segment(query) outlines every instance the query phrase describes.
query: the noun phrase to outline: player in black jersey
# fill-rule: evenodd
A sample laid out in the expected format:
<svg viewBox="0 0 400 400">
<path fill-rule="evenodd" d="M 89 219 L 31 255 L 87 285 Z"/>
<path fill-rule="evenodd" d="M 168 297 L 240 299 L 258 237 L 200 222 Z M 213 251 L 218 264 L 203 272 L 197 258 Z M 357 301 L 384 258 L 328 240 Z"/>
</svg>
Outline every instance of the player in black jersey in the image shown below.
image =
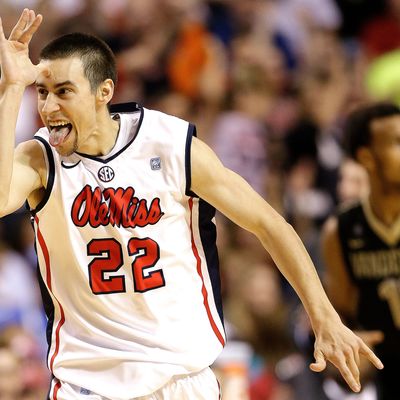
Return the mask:
<svg viewBox="0 0 400 400">
<path fill-rule="evenodd" d="M 343 317 L 353 324 L 353 328 L 365 330 L 364 335 L 370 345 L 375 344 L 375 349 L 385 366 L 384 370 L 378 371 L 377 380 L 378 400 L 392 400 L 400 398 L 398 386 L 398 366 L 400 362 L 400 109 L 397 105 L 389 103 L 377 103 L 356 110 L 348 118 L 344 133 L 346 148 L 350 156 L 364 166 L 368 174 L 370 183 L 370 191 L 367 197 L 350 206 L 343 207 L 335 218 L 331 218 L 325 225 L 323 239 L 323 251 L 326 264 L 326 287 L 331 300 Z"/>
</svg>

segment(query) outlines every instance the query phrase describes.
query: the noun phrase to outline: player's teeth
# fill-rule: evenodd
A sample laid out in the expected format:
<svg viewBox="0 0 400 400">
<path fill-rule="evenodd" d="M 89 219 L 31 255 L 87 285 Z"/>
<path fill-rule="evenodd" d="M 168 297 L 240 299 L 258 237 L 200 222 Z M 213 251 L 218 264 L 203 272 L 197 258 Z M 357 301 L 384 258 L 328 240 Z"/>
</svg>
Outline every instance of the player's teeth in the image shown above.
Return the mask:
<svg viewBox="0 0 400 400">
<path fill-rule="evenodd" d="M 50 123 L 50 126 L 61 126 L 68 125 L 68 122 L 54 122 Z"/>
</svg>

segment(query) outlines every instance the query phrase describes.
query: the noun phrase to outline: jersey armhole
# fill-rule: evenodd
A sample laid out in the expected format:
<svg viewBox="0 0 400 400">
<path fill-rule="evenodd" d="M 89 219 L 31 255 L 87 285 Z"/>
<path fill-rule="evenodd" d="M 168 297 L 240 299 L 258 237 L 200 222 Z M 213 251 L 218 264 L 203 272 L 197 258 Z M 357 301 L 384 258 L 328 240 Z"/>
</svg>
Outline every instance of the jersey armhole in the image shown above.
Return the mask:
<svg viewBox="0 0 400 400">
<path fill-rule="evenodd" d="M 192 138 L 193 136 L 197 137 L 197 131 L 195 125 L 189 123 L 186 140 L 185 153 L 185 165 L 186 183 L 185 194 L 190 197 L 198 197 L 195 193 L 190 190 L 191 186 L 191 148 Z"/>
<path fill-rule="evenodd" d="M 47 181 L 44 196 L 38 205 L 33 209 L 30 208 L 28 201 L 26 203 L 27 207 L 33 215 L 40 211 L 46 204 L 49 198 L 54 184 L 55 174 L 55 166 L 54 157 L 51 149 L 49 144 L 42 137 L 38 136 L 34 136 L 34 139 L 38 141 L 43 150 L 45 161 L 47 165 L 48 174 L 47 177 Z"/>
</svg>

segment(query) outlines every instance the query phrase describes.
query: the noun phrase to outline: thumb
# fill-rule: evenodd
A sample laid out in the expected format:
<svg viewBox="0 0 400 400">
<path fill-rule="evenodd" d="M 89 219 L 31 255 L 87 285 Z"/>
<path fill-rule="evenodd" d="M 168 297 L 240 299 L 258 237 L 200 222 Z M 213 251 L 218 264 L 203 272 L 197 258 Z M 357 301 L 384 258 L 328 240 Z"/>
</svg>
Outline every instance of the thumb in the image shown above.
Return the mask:
<svg viewBox="0 0 400 400">
<path fill-rule="evenodd" d="M 322 354 L 323 353 L 319 351 L 314 354 L 315 360 L 315 362 L 310 364 L 310 369 L 315 372 L 322 372 L 326 367 L 326 361 L 324 355 Z"/>
</svg>

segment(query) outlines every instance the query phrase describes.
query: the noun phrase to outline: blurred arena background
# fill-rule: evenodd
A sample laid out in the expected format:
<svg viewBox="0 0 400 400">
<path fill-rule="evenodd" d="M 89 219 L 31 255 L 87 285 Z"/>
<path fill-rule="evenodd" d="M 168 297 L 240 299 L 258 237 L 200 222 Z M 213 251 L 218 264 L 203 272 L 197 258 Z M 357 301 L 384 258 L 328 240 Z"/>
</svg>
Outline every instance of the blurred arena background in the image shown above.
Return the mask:
<svg viewBox="0 0 400 400">
<path fill-rule="evenodd" d="M 400 101 L 400 0 L 0 0 L 0 14 L 7 34 L 24 7 L 33 8 L 44 16 L 44 21 L 31 46 L 31 56 L 35 61 L 41 47 L 55 36 L 74 31 L 90 32 L 104 39 L 116 53 L 120 77 L 114 102 L 132 101 L 182 117 L 196 124 L 199 136 L 214 149 L 226 165 L 239 173 L 291 223 L 304 241 L 322 278 L 325 270 L 320 255 L 320 228 L 338 204 L 354 198 L 368 190 L 367 178 L 362 168 L 345 158 L 341 146 L 343 123 L 348 112 L 358 105 L 374 99 L 392 99 Z M 219 214 L 219 248 L 223 281 L 224 311 L 229 343 L 213 367 L 220 378 L 225 400 L 375 400 L 373 380 L 366 382 L 362 394 L 350 394 L 331 371 L 319 376 L 307 371 L 312 352 L 308 323 L 297 298 L 282 278 L 256 239 L 232 225 Z M 43 400 L 47 393 L 49 378 L 46 366 L 45 322 L 35 275 L 36 264 L 29 215 L 24 209 L 0 221 L 0 400 Z M 36 93 L 33 88 L 26 91 L 17 128 L 17 142 L 29 139 L 41 124 L 35 111 Z"/>
</svg>

